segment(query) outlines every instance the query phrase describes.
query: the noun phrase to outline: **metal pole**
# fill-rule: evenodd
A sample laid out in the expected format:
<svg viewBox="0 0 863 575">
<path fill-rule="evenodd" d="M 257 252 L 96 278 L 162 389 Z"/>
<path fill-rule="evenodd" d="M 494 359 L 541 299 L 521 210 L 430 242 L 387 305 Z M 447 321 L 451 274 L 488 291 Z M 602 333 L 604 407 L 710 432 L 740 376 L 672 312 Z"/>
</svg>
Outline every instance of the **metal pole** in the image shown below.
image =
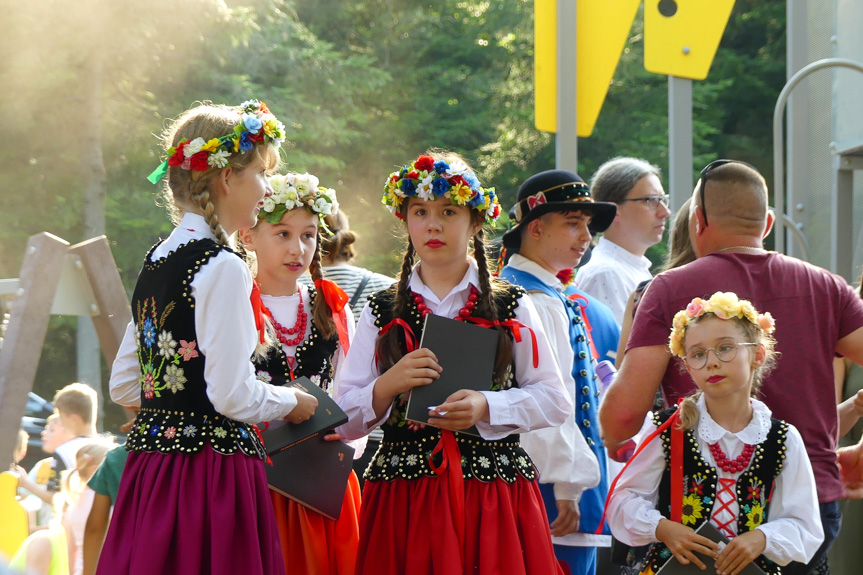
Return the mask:
<svg viewBox="0 0 863 575">
<path fill-rule="evenodd" d="M 829 58 L 817 61 L 804 67 L 790 78 L 778 96 L 773 115 L 774 196 L 775 209 L 777 213 L 775 228 L 775 246 L 777 252 L 785 253 L 785 218 L 790 216 L 785 213 L 785 200 L 783 144 L 784 140 L 783 115 L 789 94 L 800 81 L 813 72 L 830 67 L 844 67 L 853 69 L 863 72 L 863 64 L 849 59 L 839 58 Z"/>
<path fill-rule="evenodd" d="M 677 77 L 669 76 L 668 81 L 669 152 L 669 193 L 671 197 L 671 213 L 675 213 L 693 192 L 692 92 L 692 80 Z"/>
<path fill-rule="evenodd" d="M 556 168 L 578 172 L 577 134 L 576 76 L 576 0 L 557 0 L 557 116 L 556 149 Z"/>
</svg>

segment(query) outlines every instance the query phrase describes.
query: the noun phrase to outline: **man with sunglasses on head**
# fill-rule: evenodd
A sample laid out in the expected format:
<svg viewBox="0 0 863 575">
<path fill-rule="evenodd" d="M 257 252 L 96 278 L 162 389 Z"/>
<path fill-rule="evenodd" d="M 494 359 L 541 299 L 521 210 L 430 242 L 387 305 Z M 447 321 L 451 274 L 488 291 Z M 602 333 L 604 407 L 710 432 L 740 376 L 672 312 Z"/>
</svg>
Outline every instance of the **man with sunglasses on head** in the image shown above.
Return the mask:
<svg viewBox="0 0 863 575">
<path fill-rule="evenodd" d="M 626 157 L 618 157 L 604 163 L 593 176 L 591 187 L 594 198 L 598 201 L 611 202 L 617 204 L 617 214 L 612 224 L 602 235 L 593 251 L 591 260 L 578 271 L 575 280 L 576 286 L 611 308 L 618 326 L 622 324 L 624 312 L 628 299 L 638 284 L 652 277 L 650 273 L 651 261 L 644 256 L 648 248 L 661 241 L 667 220 L 670 214 L 668 206 L 669 196 L 665 194 L 659 178 L 660 172 L 659 168 L 641 159 Z"/>
<path fill-rule="evenodd" d="M 844 490 L 836 460 L 838 420 L 833 360 L 837 354 L 863 364 L 863 301 L 843 278 L 806 262 L 763 249 L 763 239 L 770 231 L 775 218 L 768 206 L 767 183 L 751 165 L 731 160 L 718 160 L 705 167 L 692 195 L 689 230 L 697 261 L 662 273 L 653 280 L 640 302 L 622 365 L 600 408 L 600 421 L 605 443 L 611 455 L 616 457 L 619 445 L 639 430 L 660 383 L 668 405 L 676 405 L 677 399 L 694 391 L 694 384 L 668 349 L 667 340 L 674 313 L 696 297 L 708 298 L 717 291 L 733 292 L 775 318 L 778 360 L 776 369 L 765 377 L 760 398 L 770 408 L 773 417 L 790 422 L 801 432 L 815 474 L 825 541 L 809 564 L 792 563 L 782 568 L 783 575 L 828 574 L 827 551 L 837 536 L 841 520 L 837 501 L 843 497 Z"/>
</svg>

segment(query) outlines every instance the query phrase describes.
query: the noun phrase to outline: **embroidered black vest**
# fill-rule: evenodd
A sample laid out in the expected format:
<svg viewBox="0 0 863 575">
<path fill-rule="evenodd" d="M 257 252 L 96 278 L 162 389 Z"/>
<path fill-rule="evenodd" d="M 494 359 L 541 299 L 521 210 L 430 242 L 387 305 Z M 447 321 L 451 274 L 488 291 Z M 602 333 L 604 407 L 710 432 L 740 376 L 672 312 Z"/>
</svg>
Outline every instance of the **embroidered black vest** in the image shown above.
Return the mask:
<svg viewBox="0 0 863 575">
<path fill-rule="evenodd" d="M 203 239 L 183 244 L 163 258 L 150 262 L 151 250 L 140 273 L 132 299 L 142 390 L 141 408 L 126 444 L 128 450 L 188 454 L 197 453 L 208 444 L 219 453 L 232 454 L 239 450 L 245 454 L 263 459 L 266 453 L 251 425 L 230 419 L 217 412 L 207 397 L 204 377 L 205 357 L 198 347 L 195 320 L 195 303 L 190 285 L 198 271 L 222 250 L 228 250 L 213 240 Z"/>
<path fill-rule="evenodd" d="M 737 479 L 736 486 L 738 509 L 737 534 L 751 531 L 768 520 L 770 497 L 775 479 L 783 468 L 786 449 L 785 443 L 788 426 L 783 420 L 771 419 L 771 427 L 766 440 L 756 446 L 750 465 Z M 709 518 L 715 502 L 717 486 L 717 471 L 702 457 L 694 429 L 684 431 L 683 465 L 684 481 L 682 523 L 696 529 Z M 666 467 L 660 483 L 658 509 L 666 518 L 670 518 L 670 428 L 661 434 L 666 461 Z M 666 545 L 660 542 L 652 544 L 644 564 L 651 567 L 655 573 L 672 557 Z M 768 574 L 781 574 L 780 567 L 762 555 L 755 559 L 755 563 Z M 658 426 L 665 422 L 675 410 L 670 409 L 653 414 L 654 423 Z"/>
<path fill-rule="evenodd" d="M 338 347 L 339 341 L 336 333 L 329 340 L 322 337 L 313 320 L 309 336 L 296 348 L 294 373 L 295 377 L 307 377 L 314 383 L 323 389 L 329 391 L 332 386 L 333 374 L 332 358 Z M 282 345 L 278 345 L 270 351 L 265 359 L 255 361 L 256 371 L 259 379 L 273 385 L 284 385 L 291 381 L 290 366 Z M 309 289 L 310 301 L 309 310 L 313 309 L 318 292 L 313 288 Z"/>
<path fill-rule="evenodd" d="M 441 437 L 441 431 L 435 427 L 414 423 L 405 419 L 407 394 L 402 394 L 394 399 L 389 418 L 381 427 L 385 435 L 364 476 L 367 481 L 392 480 L 396 478 L 411 479 L 435 475 L 429 464 L 431 453 Z M 519 474 L 531 481 L 536 478 L 536 472 L 532 462 L 520 444 L 518 434 L 514 434 L 500 440 L 490 441 L 471 435 L 454 432 L 461 454 L 462 470 L 465 479 L 474 478 L 488 482 L 499 478 L 509 483 L 515 482 Z M 367 301 L 375 318 L 375 325 L 380 329 L 392 320 L 397 283 L 389 288 L 376 293 Z M 508 290 L 494 297 L 498 318 L 503 321 L 514 318 L 519 298 L 526 294 L 522 288 L 510 285 Z M 414 302 L 409 301 L 407 317 L 402 318 L 409 324 L 419 342 L 422 335 L 423 319 Z M 511 364 L 502 383 L 489 382 L 489 391 L 497 391 L 518 386 Z M 403 353 L 407 353 L 403 336 L 399 334 L 399 341 Z M 435 465 L 441 462 L 441 454 L 436 454 Z"/>
</svg>

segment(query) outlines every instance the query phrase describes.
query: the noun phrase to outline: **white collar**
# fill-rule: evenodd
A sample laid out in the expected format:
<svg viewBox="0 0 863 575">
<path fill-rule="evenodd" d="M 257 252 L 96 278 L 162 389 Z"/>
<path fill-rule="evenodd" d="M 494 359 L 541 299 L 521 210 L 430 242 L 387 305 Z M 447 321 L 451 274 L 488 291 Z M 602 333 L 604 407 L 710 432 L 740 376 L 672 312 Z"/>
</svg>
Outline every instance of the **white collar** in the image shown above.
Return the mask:
<svg viewBox="0 0 863 575">
<path fill-rule="evenodd" d="M 71 470 L 76 467 L 76 458 L 79 448 L 90 440 L 90 438 L 84 437 L 76 437 L 56 447 L 54 453 L 61 458 L 67 469 Z"/>
<path fill-rule="evenodd" d="M 647 257 L 634 254 L 626 249 L 603 236 L 601 236 L 593 252 L 601 254 L 620 262 L 620 261 L 631 266 L 644 269 L 649 271 L 652 263 Z"/>
<path fill-rule="evenodd" d="M 443 299 L 438 298 L 436 294 L 427 286 L 423 283 L 419 275 L 419 270 L 421 263 L 416 264 L 411 272 L 411 276 L 409 282 L 409 288 L 414 292 L 420 295 L 425 299 L 436 304 L 440 304 L 451 296 L 458 293 L 464 292 L 469 290 L 471 285 L 480 290 L 479 282 L 478 265 L 474 259 L 469 257 L 468 260 L 469 266 L 461 281 L 455 286 L 450 291 Z"/>
<path fill-rule="evenodd" d="M 564 286 L 554 273 L 553 274 L 532 260 L 525 257 L 518 253 L 514 253 L 510 258 L 508 264 L 516 269 L 533 275 L 542 282 L 552 287 L 559 292 L 563 292 Z"/>
<path fill-rule="evenodd" d="M 733 437 L 745 444 L 756 445 L 766 440 L 771 427 L 771 420 L 772 412 L 764 403 L 754 398 L 749 399 L 753 409 L 752 418 L 745 428 L 737 433 L 733 433 L 725 429 L 715 422 L 708 412 L 706 406 L 705 398 L 703 393 L 696 402 L 699 411 L 698 430 L 698 438 L 709 444 L 715 443 L 724 437 Z"/>
</svg>

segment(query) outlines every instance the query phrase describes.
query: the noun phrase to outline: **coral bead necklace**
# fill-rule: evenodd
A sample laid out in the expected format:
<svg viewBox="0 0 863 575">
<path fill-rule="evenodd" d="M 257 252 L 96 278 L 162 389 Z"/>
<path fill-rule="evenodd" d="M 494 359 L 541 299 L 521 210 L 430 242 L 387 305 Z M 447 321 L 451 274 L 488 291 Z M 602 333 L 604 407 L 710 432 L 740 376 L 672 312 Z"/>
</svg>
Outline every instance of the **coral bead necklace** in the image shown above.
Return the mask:
<svg viewBox="0 0 863 575">
<path fill-rule="evenodd" d="M 738 457 L 730 461 L 718 443 L 708 444 L 713 457 L 716 462 L 717 466 L 727 473 L 737 473 L 743 471 L 748 465 L 754 452 L 754 446 L 749 444 L 745 444 L 742 452 Z"/>
<path fill-rule="evenodd" d="M 289 328 L 284 326 L 277 321 L 269 309 L 263 306 L 263 311 L 270 319 L 275 329 L 277 339 L 283 344 L 290 347 L 296 346 L 303 341 L 305 335 L 307 323 L 307 315 L 304 310 L 304 305 L 302 299 L 302 295 L 300 295 L 300 299 L 297 310 L 297 319 L 295 325 Z M 291 338 L 287 336 L 296 336 Z"/>
<path fill-rule="evenodd" d="M 464 321 L 471 316 L 479 296 L 479 292 L 477 288 L 471 286 L 469 295 L 464 307 L 460 309 L 458 314 L 454 319 L 458 321 Z M 423 296 L 415 292 L 412 292 L 413 300 L 418 310 L 423 318 L 431 312 L 425 303 Z"/>
</svg>

